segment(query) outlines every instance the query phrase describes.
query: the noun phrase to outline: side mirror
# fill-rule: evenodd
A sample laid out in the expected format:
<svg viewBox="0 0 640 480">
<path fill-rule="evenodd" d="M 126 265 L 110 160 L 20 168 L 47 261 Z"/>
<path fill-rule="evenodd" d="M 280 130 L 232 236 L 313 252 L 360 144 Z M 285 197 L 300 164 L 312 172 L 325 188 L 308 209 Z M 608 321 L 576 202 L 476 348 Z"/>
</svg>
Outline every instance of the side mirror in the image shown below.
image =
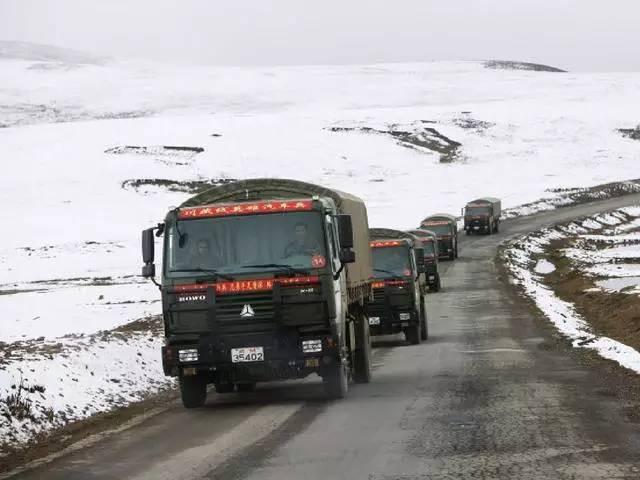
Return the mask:
<svg viewBox="0 0 640 480">
<path fill-rule="evenodd" d="M 155 248 L 153 228 L 149 228 L 142 231 L 142 254 L 144 266 L 142 272 L 142 276 L 145 278 L 151 278 L 155 276 L 154 253 L 154 246 Z"/>
<path fill-rule="evenodd" d="M 339 238 L 340 249 L 342 250 L 349 249 L 353 248 L 354 244 L 353 235 L 353 230 L 351 216 L 344 214 L 336 215 Z"/>
<path fill-rule="evenodd" d="M 154 278 L 156 273 L 155 270 L 155 264 L 151 263 L 152 264 L 147 264 L 142 267 L 142 276 L 145 278 Z"/>
<path fill-rule="evenodd" d="M 426 270 L 424 255 L 424 249 L 422 248 L 415 248 L 414 250 L 416 261 L 417 269 L 418 273 L 424 273 Z"/>
<path fill-rule="evenodd" d="M 354 251 L 350 249 L 344 249 L 340 251 L 339 255 L 339 259 L 342 264 L 346 264 L 353 263 L 356 261 L 356 256 Z"/>
</svg>

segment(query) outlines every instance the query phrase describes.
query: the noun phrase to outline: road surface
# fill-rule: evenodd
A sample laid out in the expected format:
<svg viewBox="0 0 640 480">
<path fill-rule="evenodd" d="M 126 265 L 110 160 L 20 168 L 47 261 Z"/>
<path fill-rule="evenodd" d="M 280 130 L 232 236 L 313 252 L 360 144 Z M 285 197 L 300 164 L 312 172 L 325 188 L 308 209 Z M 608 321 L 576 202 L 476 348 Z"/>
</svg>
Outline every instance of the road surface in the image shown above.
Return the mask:
<svg viewBox="0 0 640 480">
<path fill-rule="evenodd" d="M 599 369 L 585 366 L 562 349 L 548 348 L 550 331 L 526 302 L 516 297 L 500 276 L 494 261 L 499 243 L 506 238 L 566 220 L 640 202 L 640 194 L 504 222 L 499 235 L 461 238 L 460 259 L 444 265 L 444 291 L 429 296 L 430 341 L 417 346 L 408 346 L 398 339 L 376 342 L 374 381 L 367 385 L 352 385 L 347 400 L 325 402 L 319 379 L 263 385 L 252 394 L 211 395 L 205 408 L 189 411 L 176 404 L 139 425 L 38 468 L 13 477 L 17 479 L 93 480 L 126 479 L 176 480 L 181 479 L 322 479 L 412 480 L 433 479 L 640 479 L 640 425 L 629 422 L 617 400 L 602 394 L 602 379 Z"/>
</svg>

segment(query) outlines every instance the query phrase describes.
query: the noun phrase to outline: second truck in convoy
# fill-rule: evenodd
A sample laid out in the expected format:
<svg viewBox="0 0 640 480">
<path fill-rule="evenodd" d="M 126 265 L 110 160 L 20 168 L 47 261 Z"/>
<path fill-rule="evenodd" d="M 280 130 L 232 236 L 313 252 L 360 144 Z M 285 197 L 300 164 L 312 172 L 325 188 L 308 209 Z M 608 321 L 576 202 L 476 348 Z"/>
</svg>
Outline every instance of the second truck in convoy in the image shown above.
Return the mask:
<svg viewBox="0 0 640 480">
<path fill-rule="evenodd" d="M 439 260 L 437 235 L 435 233 L 428 230 L 420 229 L 408 230 L 417 237 L 418 237 L 422 244 L 424 254 L 425 274 L 426 282 L 429 288 L 429 290 L 437 292 L 441 290 L 441 279 L 439 271 Z"/>
<path fill-rule="evenodd" d="M 426 306 L 426 285 L 424 277 L 424 255 L 420 240 L 413 234 L 397 230 L 378 228 L 370 229 L 371 245 L 373 256 L 373 271 L 375 279 L 373 285 L 373 300 L 368 306 L 369 326 L 373 335 L 383 335 L 404 332 L 407 341 L 412 344 L 417 344 L 428 338 L 428 328 Z"/>
<path fill-rule="evenodd" d="M 143 277 L 155 278 L 154 235 L 165 233 L 160 287 L 166 343 L 162 350 L 162 364 L 166 375 L 178 377 L 183 403 L 188 408 L 201 406 L 205 402 L 208 384 L 213 384 L 219 393 L 252 390 L 257 382 L 302 378 L 312 373 L 320 374 L 330 397 L 339 398 L 345 396 L 350 378 L 367 383 L 371 377 L 371 346 L 366 304 L 372 295 L 372 257 L 369 242 L 367 212 L 363 201 L 347 193 L 293 180 L 256 179 L 236 182 L 207 190 L 169 212 L 161 225 L 143 231 Z"/>
<path fill-rule="evenodd" d="M 468 203 L 463 210 L 464 222 L 464 229 L 467 235 L 471 233 L 480 233 L 491 234 L 499 231 L 500 218 L 501 214 L 501 199 L 490 197 L 484 197 Z"/>
</svg>

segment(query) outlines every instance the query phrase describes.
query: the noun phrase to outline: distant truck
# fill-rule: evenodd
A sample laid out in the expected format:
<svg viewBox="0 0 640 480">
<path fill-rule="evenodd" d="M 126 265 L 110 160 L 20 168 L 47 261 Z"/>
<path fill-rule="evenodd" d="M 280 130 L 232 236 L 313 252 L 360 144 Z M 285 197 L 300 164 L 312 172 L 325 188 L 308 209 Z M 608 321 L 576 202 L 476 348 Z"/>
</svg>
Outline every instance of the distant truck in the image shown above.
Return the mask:
<svg viewBox="0 0 640 480">
<path fill-rule="evenodd" d="M 411 344 L 417 344 L 428 338 L 428 328 L 426 306 L 426 283 L 424 277 L 423 251 L 421 241 L 413 234 L 397 230 L 381 228 L 372 228 L 370 233 L 373 256 L 373 272 L 375 280 L 373 284 L 373 301 L 368 304 L 369 325 L 372 335 L 384 335 L 404 332 L 406 340 Z"/>
<path fill-rule="evenodd" d="M 439 270 L 439 260 L 437 235 L 432 231 L 421 229 L 417 229 L 407 231 L 418 237 L 422 243 L 424 255 L 425 272 L 426 282 L 429 290 L 437 292 L 442 288 Z"/>
<path fill-rule="evenodd" d="M 154 279 L 155 274 L 154 253 L 154 229 L 157 237 L 165 233 L 160 287 L 166 343 L 162 350 L 162 362 L 165 375 L 178 377 L 184 407 L 192 408 L 204 405 L 208 384 L 213 384 L 219 393 L 253 390 L 257 382 L 303 378 L 313 373 L 322 377 L 327 394 L 334 399 L 346 396 L 349 378 L 365 383 L 371 379 L 371 347 L 366 305 L 372 294 L 372 257 L 369 242 L 367 211 L 362 200 L 350 194 L 299 181 L 275 179 L 252 179 L 215 187 L 193 197 L 168 213 L 163 224 L 142 231 L 143 277 Z"/>
<path fill-rule="evenodd" d="M 480 233 L 491 234 L 499 231 L 501 212 L 501 200 L 496 198 L 486 197 L 469 202 L 463 210 L 464 222 L 464 229 L 467 235 L 471 233 Z"/>
<path fill-rule="evenodd" d="M 435 214 L 425 218 L 421 223 L 419 228 L 428 230 L 433 232 L 437 235 L 439 250 L 439 258 L 443 258 L 453 260 L 458 257 L 458 219 L 452 215 L 442 213 L 440 214 Z"/>
</svg>

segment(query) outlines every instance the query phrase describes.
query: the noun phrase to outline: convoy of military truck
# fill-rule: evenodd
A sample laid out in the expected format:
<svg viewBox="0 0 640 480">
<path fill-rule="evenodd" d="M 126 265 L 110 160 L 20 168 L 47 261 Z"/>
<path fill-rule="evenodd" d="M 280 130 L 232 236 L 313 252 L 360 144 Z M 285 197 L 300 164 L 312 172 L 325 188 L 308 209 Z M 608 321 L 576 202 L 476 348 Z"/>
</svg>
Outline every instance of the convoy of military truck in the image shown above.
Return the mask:
<svg viewBox="0 0 640 480">
<path fill-rule="evenodd" d="M 371 380 L 371 336 L 403 333 L 409 345 L 428 340 L 427 291 L 441 291 L 439 260 L 458 258 L 458 218 L 444 213 L 425 217 L 419 228 L 406 231 L 369 227 L 366 206 L 361 199 L 340 191 L 298 181 L 279 179 L 250 179 L 213 187 L 191 198 L 167 214 L 163 223 L 142 232 L 143 276 L 154 281 L 161 291 L 165 342 L 161 354 L 164 374 L 178 378 L 183 404 L 187 409 L 204 405 L 210 383 L 218 393 L 251 392 L 258 382 L 303 378 L 314 373 L 321 376 L 328 398 L 344 398 L 351 380 L 364 384 Z M 501 201 L 494 198 L 482 198 L 468 203 L 463 211 L 465 233 L 491 233 L 499 231 Z M 160 283 L 156 283 L 155 236 L 164 238 Z"/>
</svg>

